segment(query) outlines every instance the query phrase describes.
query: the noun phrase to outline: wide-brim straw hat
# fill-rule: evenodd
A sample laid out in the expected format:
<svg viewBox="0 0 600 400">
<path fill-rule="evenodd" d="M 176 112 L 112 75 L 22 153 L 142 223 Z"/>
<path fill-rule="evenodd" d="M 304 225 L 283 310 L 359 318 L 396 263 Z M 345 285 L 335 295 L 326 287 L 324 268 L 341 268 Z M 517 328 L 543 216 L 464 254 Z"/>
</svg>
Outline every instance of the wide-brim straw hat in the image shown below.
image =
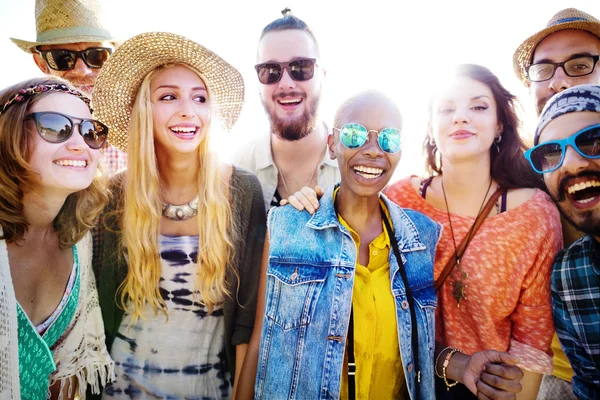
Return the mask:
<svg viewBox="0 0 600 400">
<path fill-rule="evenodd" d="M 211 104 L 215 107 L 219 118 L 226 129 L 231 129 L 239 117 L 244 101 L 244 83 L 241 74 L 233 67 L 216 54 L 199 44 L 185 37 L 170 33 L 160 32 L 152 32 L 138 35 L 122 43 L 103 66 L 97 78 L 92 96 L 92 104 L 95 117 L 109 127 L 108 142 L 122 151 L 127 151 L 127 137 L 133 104 L 141 84 L 146 75 L 161 65 L 172 64 L 187 64 L 200 73 L 209 93 Z"/>
<path fill-rule="evenodd" d="M 525 68 L 532 62 L 533 53 L 540 42 L 549 35 L 558 31 L 567 29 L 584 30 L 600 38 L 600 21 L 589 14 L 574 8 L 569 8 L 560 11 L 553 16 L 544 29 L 531 36 L 527 39 L 518 47 L 513 56 L 513 66 L 516 74 L 524 83 L 528 80 Z"/>
<path fill-rule="evenodd" d="M 110 42 L 115 43 L 115 39 L 103 25 L 101 19 L 101 8 L 98 0 L 37 0 L 35 8 L 36 30 L 37 36 L 35 41 L 29 41 L 11 38 L 12 42 L 26 52 L 32 53 L 36 46 L 92 42 Z"/>
</svg>

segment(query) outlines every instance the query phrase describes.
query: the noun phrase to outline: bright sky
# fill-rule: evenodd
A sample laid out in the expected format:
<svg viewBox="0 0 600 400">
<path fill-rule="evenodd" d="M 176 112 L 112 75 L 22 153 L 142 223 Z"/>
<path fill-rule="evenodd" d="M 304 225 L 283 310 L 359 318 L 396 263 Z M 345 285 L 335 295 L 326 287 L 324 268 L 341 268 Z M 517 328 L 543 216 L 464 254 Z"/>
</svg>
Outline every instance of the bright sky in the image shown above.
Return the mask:
<svg viewBox="0 0 600 400">
<path fill-rule="evenodd" d="M 479 1 L 467 0 L 443 1 L 398 1 L 370 0 L 366 1 L 314 0 L 295 1 L 267 0 L 254 1 L 230 0 L 201 1 L 195 0 L 103 0 L 106 24 L 114 36 L 124 39 L 146 31 L 167 31 L 187 36 L 214 51 L 241 71 L 246 83 L 246 101 L 241 118 L 232 132 L 220 136 L 217 146 L 225 158 L 249 140 L 268 131 L 268 122 L 259 99 L 258 84 L 254 68 L 258 38 L 264 26 L 281 15 L 279 11 L 288 6 L 312 28 L 320 43 L 322 56 L 320 63 L 328 70 L 322 103 L 322 115 L 329 121 L 337 107 L 345 98 L 363 89 L 380 89 L 398 102 L 405 119 L 403 158 L 395 177 L 421 172 L 423 164 L 420 147 L 426 130 L 426 106 L 434 77 L 454 64 L 470 62 L 484 65 L 492 70 L 506 87 L 519 96 L 528 116 L 534 116 L 532 101 L 512 70 L 512 54 L 522 41 L 543 27 L 557 11 L 572 6 L 600 18 L 600 0 L 533 0 Z M 0 78 L 0 88 L 40 74 L 31 57 L 16 47 L 8 37 L 35 40 L 34 0 L 0 0 L 0 51 L 2 62 Z M 526 128 L 529 133 L 536 122 L 534 117 L 526 120 Z"/>
</svg>

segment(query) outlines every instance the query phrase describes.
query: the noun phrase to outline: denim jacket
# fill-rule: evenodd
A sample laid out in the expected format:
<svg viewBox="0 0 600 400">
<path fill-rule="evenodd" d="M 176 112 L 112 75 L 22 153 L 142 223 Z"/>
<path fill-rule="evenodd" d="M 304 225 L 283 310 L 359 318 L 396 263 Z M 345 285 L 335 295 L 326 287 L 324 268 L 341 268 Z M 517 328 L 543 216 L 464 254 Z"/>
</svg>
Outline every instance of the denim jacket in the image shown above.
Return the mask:
<svg viewBox="0 0 600 400">
<path fill-rule="evenodd" d="M 330 189 L 320 202 L 321 206 L 314 215 L 297 211 L 290 206 L 272 209 L 269 215 L 270 251 L 268 263 L 266 300 L 255 388 L 255 399 L 339 399 L 347 333 L 350 316 L 357 250 L 350 233 L 338 221 Z M 434 399 L 434 349 L 435 345 L 434 310 L 436 306 L 436 295 L 433 284 L 433 268 L 436 245 L 441 232 L 441 226 L 416 211 L 402 209 L 382 195 L 389 214 L 416 305 L 420 370 L 420 399 Z M 395 298 L 400 352 L 410 396 L 415 399 L 416 372 L 413 365 L 413 352 L 411 342 L 411 317 L 405 289 L 394 253 L 390 248 L 390 271 L 391 289 Z"/>
</svg>

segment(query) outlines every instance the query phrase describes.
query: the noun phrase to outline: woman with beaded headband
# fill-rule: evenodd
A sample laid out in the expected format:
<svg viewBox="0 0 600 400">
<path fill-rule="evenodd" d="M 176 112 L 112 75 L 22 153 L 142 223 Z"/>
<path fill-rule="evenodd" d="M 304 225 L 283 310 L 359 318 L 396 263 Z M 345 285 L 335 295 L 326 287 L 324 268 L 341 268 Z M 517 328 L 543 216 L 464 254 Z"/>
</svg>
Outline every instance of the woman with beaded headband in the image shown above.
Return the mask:
<svg viewBox="0 0 600 400">
<path fill-rule="evenodd" d="M 209 144 L 210 131 L 219 120 L 229 129 L 237 119 L 243 102 L 244 84 L 238 71 L 206 48 L 186 38 L 168 33 L 145 33 L 124 42 L 104 66 L 96 83 L 93 100 L 98 118 L 111 128 L 108 142 L 128 152 L 128 170 L 113 177 L 110 186 L 113 195 L 104 218 L 103 254 L 99 279 L 100 299 L 110 352 L 116 364 L 116 381 L 104 390 L 103 398 L 141 398 L 147 396 L 174 398 L 228 398 L 232 395 L 236 376 L 241 366 L 253 326 L 259 274 L 266 219 L 260 185 L 252 173 L 219 162 Z"/>
<path fill-rule="evenodd" d="M 506 90 L 492 72 L 480 65 L 464 64 L 453 69 L 450 77 L 442 80 L 429 104 L 429 131 L 424 143 L 429 178 L 414 176 L 400 180 L 385 190 L 389 198 L 401 206 L 419 211 L 445 226 L 437 248 L 434 274 L 438 291 L 438 305 L 436 313 L 436 366 L 438 398 L 472 399 L 478 394 L 485 398 L 510 398 L 518 391 L 518 398 L 535 399 L 542 374 L 552 372 L 550 345 L 553 331 L 550 298 L 549 274 L 554 256 L 563 245 L 558 211 L 548 196 L 540 190 L 530 188 L 540 186 L 541 182 L 531 171 L 523 156 L 525 147 L 519 135 L 519 122 L 516 111 L 516 98 Z M 298 199 L 310 209 L 315 207 L 303 192 L 289 200 L 299 208 Z M 476 231 L 477 221 L 482 223 Z"/>
<path fill-rule="evenodd" d="M 92 267 L 92 241 L 89 231 L 107 201 L 105 177 L 99 167 L 100 151 L 107 139 L 107 127 L 92 118 L 88 99 L 63 79 L 46 77 L 28 80 L 0 91 L 0 286 L 0 398 L 40 399 L 48 397 L 62 399 L 72 398 L 78 394 L 84 397 L 88 384 L 95 393 L 113 377 L 113 363 L 108 354 L 104 341 L 104 332 Z"/>
</svg>

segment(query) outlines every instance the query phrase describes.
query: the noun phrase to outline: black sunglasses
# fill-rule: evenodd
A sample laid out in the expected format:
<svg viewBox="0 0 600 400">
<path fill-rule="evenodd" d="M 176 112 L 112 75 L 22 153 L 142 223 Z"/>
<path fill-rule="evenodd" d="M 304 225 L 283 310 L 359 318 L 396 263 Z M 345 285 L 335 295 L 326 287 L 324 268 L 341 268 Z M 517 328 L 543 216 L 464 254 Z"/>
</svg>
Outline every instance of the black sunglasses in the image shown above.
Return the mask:
<svg viewBox="0 0 600 400">
<path fill-rule="evenodd" d="M 563 163 L 567 146 L 571 146 L 577 153 L 586 158 L 595 159 L 600 158 L 600 124 L 587 127 L 564 139 L 550 141 L 539 144 L 525 152 L 525 157 L 536 172 L 541 174 L 551 172 L 559 168 Z"/>
<path fill-rule="evenodd" d="M 305 81 L 311 79 L 314 75 L 314 68 L 316 63 L 316 59 L 310 58 L 304 58 L 302 59 L 298 59 L 288 62 L 271 62 L 255 65 L 259 81 L 263 84 L 273 84 L 278 82 L 281 80 L 284 70 L 287 69 L 289 76 L 296 81 Z"/>
<path fill-rule="evenodd" d="M 97 69 L 102 67 L 112 53 L 112 49 L 103 47 L 99 47 L 95 48 L 90 48 L 80 51 L 76 51 L 64 49 L 37 50 L 41 55 L 51 69 L 59 71 L 65 71 L 72 70 L 75 66 L 78 58 L 81 58 L 88 67 Z"/>
<path fill-rule="evenodd" d="M 96 120 L 90 119 L 84 119 L 70 116 L 56 112 L 39 112 L 28 114 L 24 120 L 33 120 L 36 125 L 37 131 L 41 138 L 50 143 L 61 143 L 66 141 L 72 136 L 75 125 L 79 126 L 79 132 L 88 146 L 93 149 L 99 149 L 103 147 L 107 140 L 108 132 L 108 127 Z M 73 119 L 82 121 L 76 124 Z"/>
</svg>

